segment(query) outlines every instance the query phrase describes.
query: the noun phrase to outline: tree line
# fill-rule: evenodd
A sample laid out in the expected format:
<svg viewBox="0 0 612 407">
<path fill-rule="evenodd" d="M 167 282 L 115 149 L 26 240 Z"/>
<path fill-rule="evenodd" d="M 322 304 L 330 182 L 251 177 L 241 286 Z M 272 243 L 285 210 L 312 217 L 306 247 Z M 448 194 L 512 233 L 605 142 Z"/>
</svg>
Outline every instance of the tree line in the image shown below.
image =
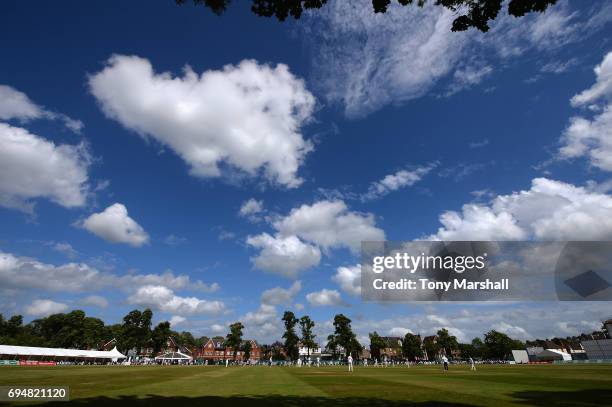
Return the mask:
<svg viewBox="0 0 612 407">
<path fill-rule="evenodd" d="M 148 349 L 156 354 L 165 348 L 170 336 L 178 345 L 189 349 L 203 346 L 209 340 L 208 336 L 195 337 L 188 331 L 172 331 L 169 321 L 163 321 L 152 327 L 153 312 L 148 308 L 142 311 L 133 310 L 126 314 L 120 323 L 107 325 L 100 319 L 88 316 L 81 310 L 55 314 L 34 320 L 24 325 L 22 315 L 15 315 L 7 319 L 0 313 L 0 344 L 10 345 L 86 349 L 99 349 L 110 342 L 122 352 L 134 349 L 138 352 Z M 379 359 L 386 348 L 396 348 L 396 354 L 409 360 L 423 359 L 425 352 L 430 359 L 442 354 L 449 356 L 460 354 L 462 358 L 489 359 L 509 359 L 512 349 L 523 349 L 527 346 L 542 345 L 545 341 L 535 340 L 524 343 L 496 330 L 487 331 L 482 339 L 478 337 L 467 343 L 461 343 L 445 329 L 439 329 L 435 336 L 425 337 L 408 333 L 402 339 L 401 344 L 389 342 L 375 331 L 369 334 L 371 357 Z M 282 318 L 285 329 L 281 342 L 260 346 L 261 352 L 265 358 L 272 357 L 276 360 L 288 359 L 294 361 L 298 359 L 300 343 L 306 350 L 309 357 L 310 351 L 318 347 L 314 331 L 315 323 L 307 314 L 299 318 L 291 311 L 285 311 Z M 363 349 L 352 329 L 351 320 L 343 314 L 336 314 L 333 321 L 334 332 L 327 337 L 326 349 L 335 357 L 359 356 Z M 249 359 L 252 348 L 251 343 L 243 340 L 244 325 L 239 321 L 229 325 L 229 333 L 224 337 L 215 335 L 212 339 L 232 349 L 235 359 L 238 351 L 242 351 L 245 359 Z M 600 331 L 562 339 L 553 337 L 553 342 L 575 344 L 584 339 L 606 337 L 610 334 L 604 328 Z"/>
<path fill-rule="evenodd" d="M 75 310 L 68 313 L 59 313 L 36 319 L 24 325 L 22 315 L 15 315 L 6 320 L 0 313 L 0 343 L 8 345 L 86 349 L 98 349 L 112 341 L 122 353 L 134 348 L 138 351 L 149 349 L 156 353 L 165 348 L 168 339 L 171 335 L 179 346 L 191 347 L 203 345 L 209 338 L 205 336 L 196 338 L 189 332 L 177 332 L 172 330 L 168 321 L 164 321 L 152 327 L 153 312 L 148 308 L 143 311 L 133 310 L 124 316 L 121 323 L 106 325 L 101 319 L 88 316 L 81 310 Z"/>
</svg>

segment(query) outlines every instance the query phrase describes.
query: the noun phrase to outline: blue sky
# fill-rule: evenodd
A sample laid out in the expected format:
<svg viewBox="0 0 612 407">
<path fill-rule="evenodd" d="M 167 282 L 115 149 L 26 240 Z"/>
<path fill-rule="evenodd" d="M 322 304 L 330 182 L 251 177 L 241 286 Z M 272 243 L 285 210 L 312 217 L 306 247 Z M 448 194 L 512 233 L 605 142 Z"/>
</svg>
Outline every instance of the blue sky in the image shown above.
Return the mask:
<svg viewBox="0 0 612 407">
<path fill-rule="evenodd" d="M 452 15 L 438 8 L 393 8 L 385 15 L 373 15 L 368 8 L 337 1 L 299 21 L 282 23 L 255 16 L 236 3 L 221 17 L 191 6 L 176 7 L 172 1 L 87 4 L 66 1 L 32 7 L 20 1 L 0 4 L 0 241 L 0 313 L 23 313 L 27 319 L 78 307 L 113 324 L 132 308 L 153 307 L 156 321 L 172 319 L 174 328 L 209 335 L 225 333 L 228 322 L 244 321 L 248 336 L 268 342 L 281 336 L 280 315 L 286 309 L 313 316 L 322 342 L 335 312 L 349 315 L 362 341 L 372 329 L 386 334 L 431 333 L 444 325 L 464 341 L 494 327 L 521 339 L 574 334 L 595 329 L 609 313 L 608 303 L 416 304 L 381 305 L 360 303 L 358 286 L 358 245 L 361 240 L 387 239 L 612 240 L 612 120 L 608 103 L 612 96 L 611 10 L 607 1 L 562 1 L 545 13 L 520 19 L 501 15 L 489 33 L 450 33 Z"/>
</svg>

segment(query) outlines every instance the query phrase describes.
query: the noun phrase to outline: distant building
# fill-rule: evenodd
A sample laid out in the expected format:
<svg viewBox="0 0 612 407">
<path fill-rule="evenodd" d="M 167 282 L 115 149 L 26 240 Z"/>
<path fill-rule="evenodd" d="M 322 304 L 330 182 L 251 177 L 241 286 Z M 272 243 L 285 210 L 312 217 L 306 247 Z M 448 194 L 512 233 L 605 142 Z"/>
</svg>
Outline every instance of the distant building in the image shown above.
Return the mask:
<svg viewBox="0 0 612 407">
<path fill-rule="evenodd" d="M 299 342 L 298 347 L 299 356 L 302 357 L 320 357 L 322 353 L 322 349 L 321 348 L 318 344 L 313 348 L 308 348 L 304 346 L 302 342 Z"/>
<path fill-rule="evenodd" d="M 234 359 L 234 350 L 230 347 L 225 346 L 225 341 L 217 338 L 211 338 L 199 349 L 195 353 L 195 358 L 215 362 L 228 360 L 235 360 L 240 361 L 244 360 L 245 352 L 241 349 L 244 349 L 244 345 L 249 342 L 251 346 L 250 354 L 248 360 L 251 361 L 256 361 L 260 360 L 262 356 L 262 352 L 261 348 L 255 340 L 248 339 L 243 341 L 239 350 L 237 351 Z"/>
<path fill-rule="evenodd" d="M 385 347 L 380 350 L 381 358 L 385 358 L 393 360 L 394 359 L 398 359 L 402 357 L 402 338 L 393 336 L 389 336 L 380 338 L 385 342 Z"/>
</svg>

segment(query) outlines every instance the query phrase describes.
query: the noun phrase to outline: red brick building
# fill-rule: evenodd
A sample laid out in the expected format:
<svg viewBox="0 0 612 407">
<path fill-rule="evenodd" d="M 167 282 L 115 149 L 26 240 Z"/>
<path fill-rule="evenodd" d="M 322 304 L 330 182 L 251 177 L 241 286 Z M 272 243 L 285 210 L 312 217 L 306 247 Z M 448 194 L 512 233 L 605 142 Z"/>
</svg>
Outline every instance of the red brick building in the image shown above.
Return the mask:
<svg viewBox="0 0 612 407">
<path fill-rule="evenodd" d="M 213 338 L 206 342 L 202 347 L 198 349 L 195 355 L 196 359 L 208 360 L 214 362 L 229 360 L 234 360 L 234 351 L 231 347 L 227 347 L 224 345 L 224 341 L 217 338 Z M 259 361 L 262 355 L 261 349 L 255 340 L 244 340 L 241 346 L 241 350 L 236 352 L 235 360 L 240 361 L 245 360 L 245 352 L 243 351 L 244 347 L 247 342 L 251 345 L 250 355 L 248 360 L 253 361 Z"/>
</svg>

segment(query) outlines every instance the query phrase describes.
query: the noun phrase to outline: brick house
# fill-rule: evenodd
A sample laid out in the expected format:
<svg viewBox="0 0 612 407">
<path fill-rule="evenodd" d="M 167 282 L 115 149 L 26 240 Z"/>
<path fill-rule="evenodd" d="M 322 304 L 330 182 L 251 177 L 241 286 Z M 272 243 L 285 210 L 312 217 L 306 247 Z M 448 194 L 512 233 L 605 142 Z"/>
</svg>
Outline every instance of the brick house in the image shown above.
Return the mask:
<svg viewBox="0 0 612 407">
<path fill-rule="evenodd" d="M 224 341 L 218 338 L 213 338 L 208 340 L 202 347 L 197 350 L 195 357 L 197 359 L 210 360 L 208 361 L 215 362 L 229 360 L 234 360 L 234 350 L 230 347 L 226 347 Z M 255 340 L 246 339 L 242 342 L 241 349 L 236 352 L 236 360 L 240 361 L 244 359 L 244 353 L 243 349 L 245 344 L 249 342 L 251 346 L 249 361 L 257 361 L 261 358 L 262 354 L 261 348 Z"/>
</svg>

